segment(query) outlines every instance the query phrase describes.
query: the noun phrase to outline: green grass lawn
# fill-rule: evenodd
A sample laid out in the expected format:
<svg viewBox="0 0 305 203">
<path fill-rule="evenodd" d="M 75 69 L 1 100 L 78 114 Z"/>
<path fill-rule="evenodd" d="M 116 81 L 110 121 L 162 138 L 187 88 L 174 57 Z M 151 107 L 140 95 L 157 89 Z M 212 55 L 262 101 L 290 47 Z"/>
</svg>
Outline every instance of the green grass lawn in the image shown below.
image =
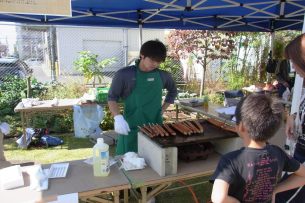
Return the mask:
<svg viewBox="0 0 305 203">
<path fill-rule="evenodd" d="M 4 139 L 4 153 L 7 160 L 15 160 L 19 161 L 21 160 L 34 161 L 38 163 L 45 164 L 50 163 L 67 161 L 81 159 L 85 159 L 92 156 L 92 148 L 94 143 L 90 142 L 88 138 L 77 138 L 72 135 L 74 134 L 61 134 L 61 136 L 57 136 L 64 140 L 64 144 L 60 146 L 54 147 L 43 148 L 39 148 L 21 149 L 17 147 L 16 139 Z"/>
<path fill-rule="evenodd" d="M 61 162 L 73 160 L 84 159 L 88 158 L 92 156 L 92 148 L 94 144 L 87 138 L 77 138 L 72 134 L 61 134 L 61 136 L 57 136 L 64 140 L 64 144 L 60 146 L 54 147 L 45 148 L 41 148 L 19 149 L 16 142 L 16 139 L 12 138 L 10 139 L 4 139 L 4 153 L 7 160 L 12 161 L 33 161 L 37 163 L 44 164 L 52 163 L 57 162 Z M 190 203 L 194 202 L 192 195 L 187 188 L 183 188 L 176 190 L 172 190 L 159 194 L 156 198 L 156 203 Z M 204 203 L 210 199 L 210 195 L 212 186 L 210 183 L 205 183 L 197 185 L 191 187 L 198 199 L 199 203 Z M 199 178 L 187 181 L 186 183 L 192 184 L 200 182 L 204 182 L 209 178 L 208 177 L 204 178 Z M 110 155 L 114 155 L 115 146 L 110 146 Z M 176 183 L 171 187 L 179 187 L 183 185 L 180 183 Z M 137 201 L 131 197 L 130 202 L 132 203 Z"/>
<path fill-rule="evenodd" d="M 195 202 L 191 193 L 187 188 L 172 190 L 169 187 L 169 191 L 164 192 L 160 194 L 156 197 L 156 202 L 161 203 L 165 202 L 168 203 L 193 203 Z M 184 182 L 187 184 L 199 184 L 190 187 L 196 196 L 199 203 L 206 203 L 210 198 L 212 188 L 212 184 L 208 182 L 209 177 L 201 177 L 203 178 L 198 178 L 186 181 Z M 183 185 L 180 183 L 176 183 L 171 187 L 180 187 Z"/>
</svg>

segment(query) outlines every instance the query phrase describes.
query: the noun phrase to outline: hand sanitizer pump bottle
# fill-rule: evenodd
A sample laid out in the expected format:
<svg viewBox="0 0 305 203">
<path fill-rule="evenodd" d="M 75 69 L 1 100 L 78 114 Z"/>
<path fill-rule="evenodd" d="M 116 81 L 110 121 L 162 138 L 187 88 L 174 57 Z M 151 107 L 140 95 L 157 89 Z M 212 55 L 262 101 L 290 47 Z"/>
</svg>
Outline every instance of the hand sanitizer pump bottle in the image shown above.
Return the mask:
<svg viewBox="0 0 305 203">
<path fill-rule="evenodd" d="M 108 176 L 110 171 L 109 164 L 109 146 L 105 143 L 104 142 L 103 138 L 98 138 L 96 143 L 93 148 L 93 168 L 94 176 Z"/>
</svg>

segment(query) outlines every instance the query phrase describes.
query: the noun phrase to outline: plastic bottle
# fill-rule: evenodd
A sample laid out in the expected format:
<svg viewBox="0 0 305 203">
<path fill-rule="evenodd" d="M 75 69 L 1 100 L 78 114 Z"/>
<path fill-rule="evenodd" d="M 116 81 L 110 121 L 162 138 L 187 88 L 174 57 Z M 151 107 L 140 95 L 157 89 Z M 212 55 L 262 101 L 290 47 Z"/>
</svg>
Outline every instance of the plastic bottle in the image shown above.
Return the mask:
<svg viewBox="0 0 305 203">
<path fill-rule="evenodd" d="M 109 164 L 109 146 L 105 143 L 104 142 L 103 138 L 98 138 L 96 143 L 93 148 L 93 170 L 94 176 L 108 176 L 110 171 Z"/>
<path fill-rule="evenodd" d="M 203 99 L 203 106 L 204 110 L 208 110 L 209 105 L 209 101 L 208 96 L 204 96 Z"/>
</svg>

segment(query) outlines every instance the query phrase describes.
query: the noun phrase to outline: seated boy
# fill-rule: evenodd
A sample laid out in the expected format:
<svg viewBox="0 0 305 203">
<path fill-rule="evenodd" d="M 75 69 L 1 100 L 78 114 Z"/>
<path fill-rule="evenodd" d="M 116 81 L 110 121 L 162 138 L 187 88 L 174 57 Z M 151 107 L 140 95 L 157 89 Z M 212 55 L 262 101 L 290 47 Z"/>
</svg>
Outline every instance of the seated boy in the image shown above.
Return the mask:
<svg viewBox="0 0 305 203">
<path fill-rule="evenodd" d="M 282 149 L 276 146 L 268 144 L 267 141 L 274 135 L 281 125 L 282 119 L 282 104 L 265 95 L 253 94 L 241 100 L 237 106 L 235 114 L 236 118 L 236 128 L 239 135 L 243 140 L 244 147 L 238 150 L 229 153 L 223 156 L 219 162 L 216 170 L 211 178 L 214 182 L 211 199 L 213 203 L 226 202 L 224 203 L 235 202 L 269 202 L 274 201 L 274 197 L 276 193 L 298 187 L 305 184 L 305 167 L 295 160 L 287 155 Z M 281 179 L 282 171 L 295 172 L 290 178 L 278 184 L 279 180 Z"/>
</svg>

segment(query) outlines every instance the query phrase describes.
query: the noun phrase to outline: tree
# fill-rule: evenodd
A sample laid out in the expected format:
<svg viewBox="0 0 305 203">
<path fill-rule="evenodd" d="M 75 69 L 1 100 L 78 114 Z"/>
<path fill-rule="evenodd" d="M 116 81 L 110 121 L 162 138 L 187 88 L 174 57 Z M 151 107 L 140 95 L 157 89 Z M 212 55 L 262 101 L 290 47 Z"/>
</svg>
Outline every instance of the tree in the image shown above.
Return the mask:
<svg viewBox="0 0 305 203">
<path fill-rule="evenodd" d="M 165 61 L 160 64 L 159 67 L 162 71 L 163 70 L 170 72 L 172 76 L 175 81 L 179 81 L 180 80 L 179 76 L 180 76 L 181 67 L 180 65 L 180 61 L 177 61 L 169 57 L 166 57 Z"/>
<path fill-rule="evenodd" d="M 219 59 L 228 59 L 232 52 L 235 47 L 235 44 L 232 38 L 236 34 L 229 32 L 218 32 L 202 30 L 175 30 L 171 31 L 168 37 L 169 53 L 172 56 L 178 58 L 188 58 L 189 56 L 193 56 L 197 63 L 201 65 L 203 69 L 203 73 L 200 88 L 200 97 L 204 92 L 204 83 L 206 72 L 208 65 L 212 60 Z"/>
<path fill-rule="evenodd" d="M 103 74 L 102 69 L 114 63 L 117 60 L 114 58 L 108 58 L 98 62 L 98 55 L 94 54 L 89 51 L 81 51 L 79 57 L 74 61 L 74 65 L 75 69 L 82 72 L 85 78 L 87 84 L 92 78 L 93 80 L 93 87 L 95 87 L 96 81 L 96 79 L 98 79 L 100 84 L 103 78 Z"/>
</svg>

